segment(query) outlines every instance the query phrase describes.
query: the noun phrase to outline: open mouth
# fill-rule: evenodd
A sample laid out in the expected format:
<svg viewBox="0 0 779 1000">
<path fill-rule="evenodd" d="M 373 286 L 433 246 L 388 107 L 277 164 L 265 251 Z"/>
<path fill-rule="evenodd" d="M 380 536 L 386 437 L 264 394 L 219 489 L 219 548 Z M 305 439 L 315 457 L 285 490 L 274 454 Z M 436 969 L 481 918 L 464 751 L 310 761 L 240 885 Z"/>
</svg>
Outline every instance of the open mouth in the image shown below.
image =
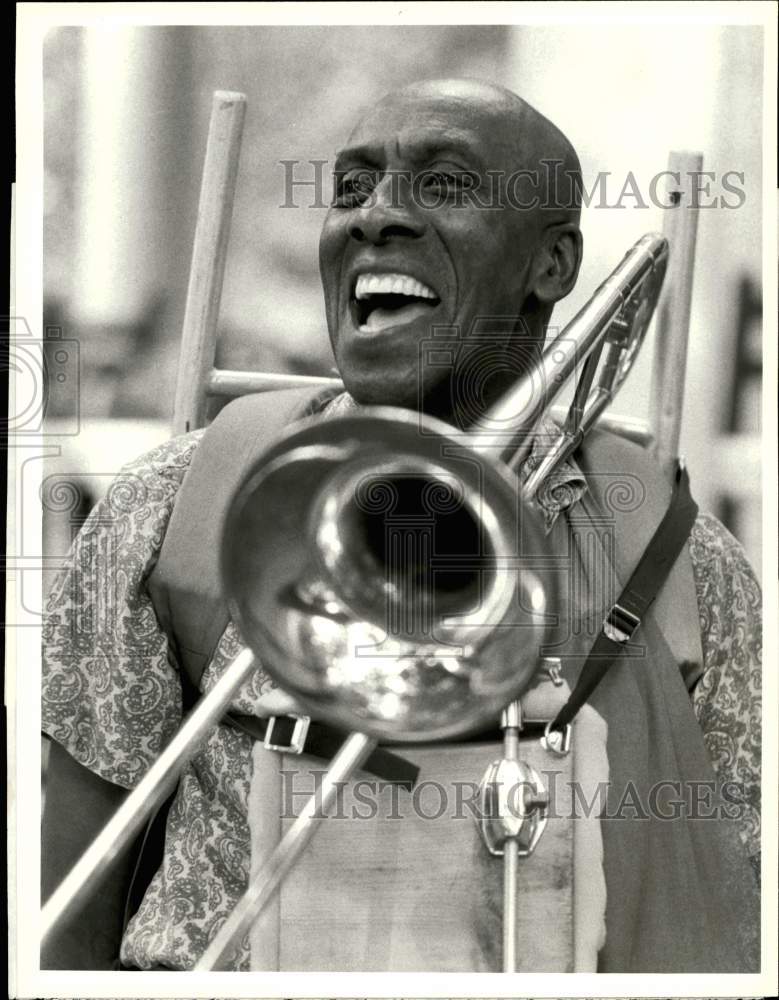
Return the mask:
<svg viewBox="0 0 779 1000">
<path fill-rule="evenodd" d="M 430 313 L 441 301 L 435 291 L 416 278 L 396 273 L 383 274 L 363 273 L 358 276 L 350 300 L 350 309 L 355 326 L 363 333 L 377 333 L 389 328 L 404 325 Z"/>
</svg>

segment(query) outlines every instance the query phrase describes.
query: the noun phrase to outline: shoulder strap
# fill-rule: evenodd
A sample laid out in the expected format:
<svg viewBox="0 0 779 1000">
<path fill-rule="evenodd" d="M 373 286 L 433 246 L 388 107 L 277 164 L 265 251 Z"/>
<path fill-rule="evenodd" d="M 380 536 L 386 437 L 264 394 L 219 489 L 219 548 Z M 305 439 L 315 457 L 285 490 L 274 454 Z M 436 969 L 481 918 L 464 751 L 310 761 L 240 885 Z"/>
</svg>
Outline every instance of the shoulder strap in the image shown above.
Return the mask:
<svg viewBox="0 0 779 1000">
<path fill-rule="evenodd" d="M 550 729 L 559 731 L 569 724 L 622 652 L 624 645 L 630 641 L 660 591 L 690 534 L 698 509 L 689 492 L 689 480 L 686 470 L 679 464 L 669 507 L 623 590 L 618 601 L 609 612 L 582 669 L 573 692 L 552 723 Z"/>
<path fill-rule="evenodd" d="M 656 529 L 665 515 L 671 500 L 674 484 L 661 471 L 649 453 L 639 445 L 611 432 L 594 428 L 588 435 L 576 458 L 587 478 L 589 497 L 584 500 L 609 517 L 614 531 L 616 566 L 621 587 L 626 584 L 638 565 Z M 689 548 L 684 544 L 653 604 L 653 614 L 678 664 L 688 690 L 692 690 L 704 671 L 697 597 Z"/>
<path fill-rule="evenodd" d="M 211 658 L 229 620 L 227 608 L 222 598 L 219 569 L 219 547 L 224 519 L 232 496 L 247 469 L 288 425 L 303 416 L 307 406 L 322 390 L 291 389 L 240 397 L 224 408 L 207 430 L 196 451 L 178 494 L 157 564 L 146 583 L 159 620 L 167 635 L 185 678 L 196 692 L 203 672 Z"/>
</svg>

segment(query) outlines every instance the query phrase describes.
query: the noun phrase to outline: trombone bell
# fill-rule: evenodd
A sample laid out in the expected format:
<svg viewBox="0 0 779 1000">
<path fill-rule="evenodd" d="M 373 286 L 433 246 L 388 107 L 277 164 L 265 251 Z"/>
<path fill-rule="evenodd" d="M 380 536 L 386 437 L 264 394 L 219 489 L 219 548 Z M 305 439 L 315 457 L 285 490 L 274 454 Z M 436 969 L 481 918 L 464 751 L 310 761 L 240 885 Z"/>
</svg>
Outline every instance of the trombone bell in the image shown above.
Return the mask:
<svg viewBox="0 0 779 1000">
<path fill-rule="evenodd" d="M 479 456 L 445 423 L 402 410 L 373 408 L 323 424 L 310 424 L 286 434 L 261 460 L 237 494 L 226 523 L 222 556 L 223 581 L 230 609 L 244 637 L 268 673 L 314 715 L 340 727 L 395 741 L 445 740 L 493 720 L 526 685 L 535 670 L 549 620 L 547 609 L 557 605 L 554 577 L 548 570 L 535 568 L 530 554 L 544 536 L 541 516 L 525 504 L 518 508 L 515 477 L 505 466 Z"/>
</svg>

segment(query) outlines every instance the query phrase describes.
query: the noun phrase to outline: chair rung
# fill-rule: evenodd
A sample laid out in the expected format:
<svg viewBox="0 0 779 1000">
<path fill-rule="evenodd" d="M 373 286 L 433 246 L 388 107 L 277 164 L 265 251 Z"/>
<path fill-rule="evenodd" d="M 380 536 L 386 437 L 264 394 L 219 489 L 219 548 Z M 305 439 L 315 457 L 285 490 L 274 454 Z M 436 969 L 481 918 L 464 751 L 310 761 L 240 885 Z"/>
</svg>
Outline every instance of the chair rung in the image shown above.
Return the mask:
<svg viewBox="0 0 779 1000">
<path fill-rule="evenodd" d="M 340 379 L 330 377 L 297 375 L 284 373 L 269 373 L 212 369 L 207 381 L 206 394 L 212 396 L 237 397 L 243 395 L 281 389 L 313 387 L 343 387 Z"/>
</svg>

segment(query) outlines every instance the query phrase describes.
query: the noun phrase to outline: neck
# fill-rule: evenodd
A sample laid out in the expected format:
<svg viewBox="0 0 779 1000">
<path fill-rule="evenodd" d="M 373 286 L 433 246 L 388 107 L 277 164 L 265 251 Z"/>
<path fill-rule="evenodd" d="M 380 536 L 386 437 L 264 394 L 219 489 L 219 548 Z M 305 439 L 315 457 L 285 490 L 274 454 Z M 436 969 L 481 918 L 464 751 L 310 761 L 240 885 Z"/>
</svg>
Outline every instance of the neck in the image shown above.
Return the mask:
<svg viewBox="0 0 779 1000">
<path fill-rule="evenodd" d="M 544 346 L 548 317 L 535 312 L 526 318 L 524 314 L 509 330 L 501 329 L 499 325 L 480 332 L 480 336 L 471 341 L 452 343 L 451 348 L 456 361 L 445 376 L 436 382 L 425 395 L 423 411 L 443 420 L 460 430 L 467 430 L 476 420 L 481 418 L 524 377 L 537 366 Z"/>
</svg>

